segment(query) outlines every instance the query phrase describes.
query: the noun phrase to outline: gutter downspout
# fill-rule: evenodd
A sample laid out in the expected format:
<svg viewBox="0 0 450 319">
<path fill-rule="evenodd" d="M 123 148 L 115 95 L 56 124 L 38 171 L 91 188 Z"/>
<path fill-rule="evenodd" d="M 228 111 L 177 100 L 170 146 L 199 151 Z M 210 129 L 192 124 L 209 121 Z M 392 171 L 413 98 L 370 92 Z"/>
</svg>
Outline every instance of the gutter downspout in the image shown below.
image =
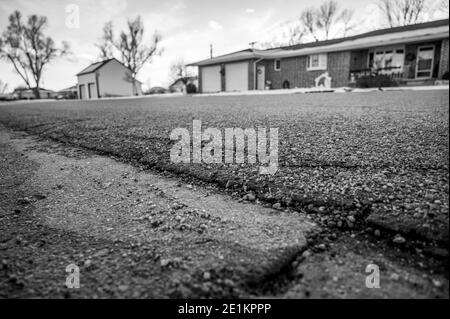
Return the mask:
<svg viewBox="0 0 450 319">
<path fill-rule="evenodd" d="M 98 99 L 102 98 L 100 96 L 99 81 L 99 75 L 97 71 L 95 74 L 96 83 L 97 93 L 97 99 Z"/>
<path fill-rule="evenodd" d="M 254 81 L 253 86 L 254 84 L 253 89 L 256 90 L 257 90 L 257 86 L 256 88 L 257 82 L 256 84 L 257 80 L 257 63 L 258 63 L 265 59 L 263 58 L 261 58 L 257 60 L 254 63 L 254 76 L 253 83 Z"/>
</svg>

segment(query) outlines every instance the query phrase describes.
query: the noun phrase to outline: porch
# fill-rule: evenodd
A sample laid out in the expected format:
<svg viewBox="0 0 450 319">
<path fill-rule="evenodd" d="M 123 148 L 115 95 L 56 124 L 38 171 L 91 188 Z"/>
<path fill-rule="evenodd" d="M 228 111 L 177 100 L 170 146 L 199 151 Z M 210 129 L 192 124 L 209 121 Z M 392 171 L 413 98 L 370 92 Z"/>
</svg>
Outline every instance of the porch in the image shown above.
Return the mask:
<svg viewBox="0 0 450 319">
<path fill-rule="evenodd" d="M 427 43 L 419 43 L 373 48 L 351 52 L 349 79 L 350 86 L 357 85 L 358 79 L 365 77 L 375 77 L 379 75 L 384 75 L 402 85 L 423 85 L 434 84 L 434 81 L 442 77 L 439 66 L 441 58 L 441 51 L 442 41 Z"/>
</svg>

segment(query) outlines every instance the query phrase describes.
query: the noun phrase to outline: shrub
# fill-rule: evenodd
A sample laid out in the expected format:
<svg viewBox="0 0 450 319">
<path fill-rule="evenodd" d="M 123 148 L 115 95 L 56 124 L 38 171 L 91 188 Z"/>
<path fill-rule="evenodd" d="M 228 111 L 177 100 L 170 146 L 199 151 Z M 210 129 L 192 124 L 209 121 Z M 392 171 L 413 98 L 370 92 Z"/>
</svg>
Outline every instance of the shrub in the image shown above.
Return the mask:
<svg viewBox="0 0 450 319">
<path fill-rule="evenodd" d="M 398 82 L 394 79 L 387 75 L 377 75 L 373 76 L 363 76 L 357 79 L 356 82 L 356 87 L 361 88 L 390 87 L 394 87 L 398 86 Z"/>
<path fill-rule="evenodd" d="M 450 78 L 449 73 L 448 71 L 443 75 L 442 79 L 443 77 L 443 80 L 449 80 L 449 76 Z"/>
<path fill-rule="evenodd" d="M 188 83 L 186 86 L 186 90 L 187 94 L 193 94 L 197 93 L 197 89 L 196 85 L 192 83 Z"/>
</svg>

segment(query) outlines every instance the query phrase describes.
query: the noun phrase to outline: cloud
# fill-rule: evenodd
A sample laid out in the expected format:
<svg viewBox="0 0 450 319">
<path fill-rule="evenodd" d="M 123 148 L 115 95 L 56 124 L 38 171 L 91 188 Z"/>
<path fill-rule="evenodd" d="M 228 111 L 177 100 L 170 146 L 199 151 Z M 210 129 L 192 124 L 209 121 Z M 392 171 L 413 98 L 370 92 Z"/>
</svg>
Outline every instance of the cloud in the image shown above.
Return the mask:
<svg viewBox="0 0 450 319">
<path fill-rule="evenodd" d="M 358 29 L 365 30 L 373 30 L 377 28 L 380 28 L 380 23 L 384 23 L 385 17 L 382 15 L 380 10 L 378 6 L 374 3 L 369 3 L 365 8 L 362 15 L 365 18 L 358 21 Z"/>
<path fill-rule="evenodd" d="M 268 31 L 273 23 L 274 14 L 274 10 L 270 9 L 261 12 L 257 15 L 244 15 L 237 17 L 233 24 L 234 25 L 233 30 L 236 34 L 242 34 L 242 38 L 245 34 L 248 38 L 244 40 L 243 38 L 241 39 L 246 43 L 257 40 L 258 41 L 266 37 Z"/>
<path fill-rule="evenodd" d="M 101 0 L 100 3 L 102 8 L 108 17 L 112 18 L 116 16 L 126 10 L 128 5 L 126 0 Z"/>
<path fill-rule="evenodd" d="M 39 2 L 28 0 L 0 0 L 0 31 L 6 27 L 8 14 L 17 8 L 26 15 L 42 11 L 49 19 L 49 26 L 46 32 L 59 44 L 63 39 L 70 42 L 74 56 L 72 60 L 64 59 L 54 61 L 45 69 L 44 85 L 51 89 L 61 89 L 74 84 L 76 80 L 75 74 L 98 58 L 98 50 L 95 45 L 101 35 L 104 23 L 112 19 L 116 35 L 126 27 L 126 20 L 141 15 L 145 28 L 144 42 L 149 45 L 155 29 L 164 36 L 160 46 L 165 49 L 162 56 L 157 56 L 140 71 L 138 78 L 146 83 L 150 80 L 152 86 L 165 86 L 169 84 L 168 72 L 171 63 L 179 58 L 183 58 L 189 63 L 209 58 L 211 43 L 215 56 L 247 48 L 249 42 L 270 40 L 280 29 L 280 21 L 292 20 L 297 13 L 298 0 L 285 0 L 288 6 L 282 10 L 275 4 L 262 4 L 253 8 L 253 4 L 233 5 L 225 2 L 173 0 L 169 1 L 151 0 L 144 1 L 128 0 L 102 0 L 95 2 L 88 0 L 48 0 Z M 69 3 L 79 4 L 81 17 L 80 29 L 68 29 L 65 25 L 65 6 Z M 13 87 L 21 83 L 21 79 L 14 71 L 11 65 L 5 61 L 0 61 L 1 78 Z M 355 5 L 362 12 L 368 4 Z M 373 19 L 366 19 L 376 23 L 375 15 Z"/>
<path fill-rule="evenodd" d="M 187 8 L 186 4 L 185 4 L 184 0 L 177 0 L 177 1 L 174 7 L 177 10 L 182 10 Z"/>
<path fill-rule="evenodd" d="M 171 33 L 175 31 L 183 25 L 183 19 L 177 15 L 169 13 L 161 12 L 152 12 L 150 13 L 141 14 L 142 20 L 144 23 L 146 36 L 152 36 L 154 30 L 156 30 L 161 33 L 162 33 L 163 37 L 169 33 Z"/>
<path fill-rule="evenodd" d="M 223 26 L 219 23 L 216 21 L 212 20 L 210 21 L 209 22 L 209 27 L 214 30 L 222 30 L 223 28 Z"/>
</svg>

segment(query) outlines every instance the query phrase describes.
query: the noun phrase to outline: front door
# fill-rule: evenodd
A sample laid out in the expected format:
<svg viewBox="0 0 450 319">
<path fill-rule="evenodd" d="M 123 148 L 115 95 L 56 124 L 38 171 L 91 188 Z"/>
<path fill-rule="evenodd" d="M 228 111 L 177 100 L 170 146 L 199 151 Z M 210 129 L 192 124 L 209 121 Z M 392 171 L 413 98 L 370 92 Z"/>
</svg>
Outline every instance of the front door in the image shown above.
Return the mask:
<svg viewBox="0 0 450 319">
<path fill-rule="evenodd" d="M 81 100 L 85 98 L 85 85 L 83 84 L 82 83 L 79 87 L 79 96 Z"/>
<path fill-rule="evenodd" d="M 97 96 L 96 87 L 95 83 L 89 83 L 88 86 L 88 95 L 89 99 L 97 99 Z"/>
<path fill-rule="evenodd" d="M 257 89 L 260 90 L 264 90 L 265 88 L 265 66 L 263 65 L 259 65 L 257 69 Z"/>
<path fill-rule="evenodd" d="M 432 78 L 433 73 L 434 59 L 434 55 L 435 49 L 434 45 L 428 45 L 424 46 L 419 46 L 417 56 L 416 75 L 416 79 L 427 79 Z"/>
</svg>

